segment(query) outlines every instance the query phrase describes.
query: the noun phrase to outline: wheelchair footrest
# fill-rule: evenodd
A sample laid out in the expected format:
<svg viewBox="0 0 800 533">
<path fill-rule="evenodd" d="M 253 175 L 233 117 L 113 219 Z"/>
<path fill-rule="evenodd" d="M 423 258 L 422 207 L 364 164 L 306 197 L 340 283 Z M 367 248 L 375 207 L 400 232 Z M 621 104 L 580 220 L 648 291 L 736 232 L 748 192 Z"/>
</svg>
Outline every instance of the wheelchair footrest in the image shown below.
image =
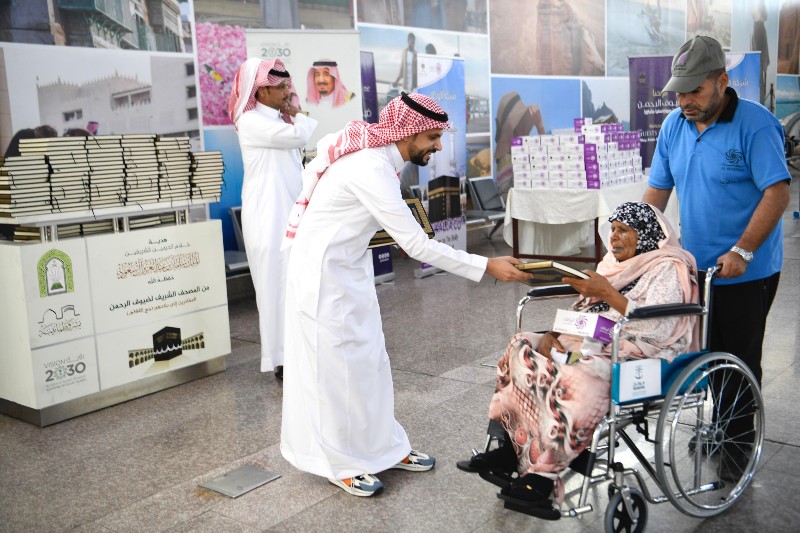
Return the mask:
<svg viewBox="0 0 800 533">
<path fill-rule="evenodd" d="M 518 512 L 541 519 L 553 521 L 561 519 L 561 514 L 560 510 L 553 508 L 551 499 L 533 504 L 520 504 L 509 501 L 504 501 L 504 508 Z"/>
</svg>

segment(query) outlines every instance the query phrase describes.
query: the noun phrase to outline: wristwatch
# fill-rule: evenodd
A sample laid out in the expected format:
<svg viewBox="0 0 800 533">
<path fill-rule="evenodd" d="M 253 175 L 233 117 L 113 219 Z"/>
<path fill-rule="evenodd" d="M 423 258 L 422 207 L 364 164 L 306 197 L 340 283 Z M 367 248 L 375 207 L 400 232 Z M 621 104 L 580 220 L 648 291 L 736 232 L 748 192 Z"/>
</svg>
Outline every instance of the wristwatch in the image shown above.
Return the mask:
<svg viewBox="0 0 800 533">
<path fill-rule="evenodd" d="M 737 246 L 734 246 L 729 250 L 736 253 L 743 259 L 745 263 L 749 263 L 753 260 L 754 252 L 746 250 Z"/>
</svg>

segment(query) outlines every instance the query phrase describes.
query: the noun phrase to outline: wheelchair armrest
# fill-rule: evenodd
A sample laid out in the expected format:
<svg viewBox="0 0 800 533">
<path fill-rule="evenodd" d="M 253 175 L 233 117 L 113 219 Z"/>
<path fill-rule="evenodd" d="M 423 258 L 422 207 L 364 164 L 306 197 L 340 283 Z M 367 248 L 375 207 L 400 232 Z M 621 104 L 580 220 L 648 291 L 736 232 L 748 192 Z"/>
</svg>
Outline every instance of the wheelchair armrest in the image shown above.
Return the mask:
<svg viewBox="0 0 800 533">
<path fill-rule="evenodd" d="M 655 305 L 642 307 L 632 310 L 628 317 L 632 319 L 650 319 L 655 318 L 676 316 L 699 315 L 703 313 L 703 307 L 698 304 L 662 304 L 660 305 Z"/>
<path fill-rule="evenodd" d="M 562 285 L 557 285 L 541 287 L 536 287 L 532 288 L 528 291 L 527 296 L 534 298 L 538 297 L 557 296 L 575 295 L 580 294 L 574 288 L 569 285 L 564 284 Z"/>
</svg>

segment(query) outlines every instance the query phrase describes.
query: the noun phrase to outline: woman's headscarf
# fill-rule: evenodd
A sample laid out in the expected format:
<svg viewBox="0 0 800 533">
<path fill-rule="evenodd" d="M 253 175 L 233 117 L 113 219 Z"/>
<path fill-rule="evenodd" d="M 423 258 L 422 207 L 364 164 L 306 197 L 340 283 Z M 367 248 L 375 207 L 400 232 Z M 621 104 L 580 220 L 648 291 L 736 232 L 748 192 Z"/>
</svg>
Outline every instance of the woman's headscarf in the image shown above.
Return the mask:
<svg viewBox="0 0 800 533">
<path fill-rule="evenodd" d="M 340 132 L 323 137 L 317 144 L 317 155 L 303 170 L 303 190 L 291 210 L 286 233 L 282 248 L 286 248 L 294 238 L 301 219 L 317 184 L 324 173 L 338 158 L 361 149 L 385 146 L 398 141 L 406 137 L 432 129 L 449 130 L 448 116 L 434 99 L 418 93 L 407 94 L 403 92 L 387 104 L 381 112 L 378 123 L 368 123 L 361 121 L 351 121 Z"/>
<path fill-rule="evenodd" d="M 626 202 L 617 207 L 609 218 L 609 222 L 618 221 L 636 230 L 637 234 L 637 243 L 635 255 L 638 255 L 658 249 L 660 241 L 664 240 L 666 236 L 661 228 L 655 213 L 650 205 L 643 202 Z"/>
</svg>

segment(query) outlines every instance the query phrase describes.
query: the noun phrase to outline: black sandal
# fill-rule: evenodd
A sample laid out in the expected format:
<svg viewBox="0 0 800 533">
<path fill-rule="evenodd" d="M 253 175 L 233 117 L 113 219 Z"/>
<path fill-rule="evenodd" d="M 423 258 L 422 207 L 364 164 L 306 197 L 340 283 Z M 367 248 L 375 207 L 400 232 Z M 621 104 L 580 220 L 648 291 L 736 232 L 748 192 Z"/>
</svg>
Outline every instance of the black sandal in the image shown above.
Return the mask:
<svg viewBox="0 0 800 533">
<path fill-rule="evenodd" d="M 506 438 L 501 446 L 488 452 L 474 454 L 471 459 L 457 462 L 457 468 L 463 471 L 473 473 L 487 473 L 492 472 L 496 474 L 512 474 L 517 471 L 518 459 L 510 439 Z"/>
</svg>

